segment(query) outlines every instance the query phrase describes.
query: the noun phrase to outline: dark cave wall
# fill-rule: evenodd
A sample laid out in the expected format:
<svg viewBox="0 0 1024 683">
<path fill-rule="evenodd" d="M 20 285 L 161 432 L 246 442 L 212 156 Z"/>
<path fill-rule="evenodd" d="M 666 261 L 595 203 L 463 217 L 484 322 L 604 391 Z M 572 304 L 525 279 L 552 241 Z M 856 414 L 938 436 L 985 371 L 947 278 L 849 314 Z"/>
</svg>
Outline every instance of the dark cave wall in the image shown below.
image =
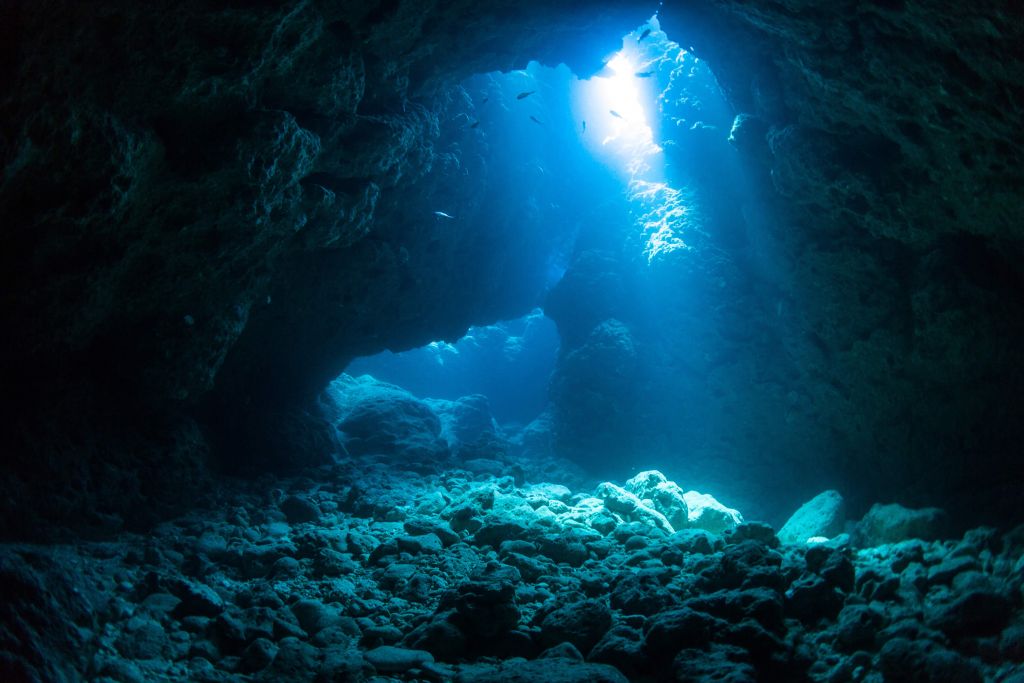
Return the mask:
<svg viewBox="0 0 1024 683">
<path fill-rule="evenodd" d="M 707 60 L 740 116 L 728 146 L 722 133 L 688 124 L 709 115 L 686 110 L 699 95 L 668 91 L 662 113 L 688 125 L 665 129 L 674 183 L 688 188 L 699 229 L 688 238 L 694 248 L 647 265 L 626 245 L 579 253 L 549 304 L 550 313 L 569 334 L 553 387 L 563 447 L 611 465 L 630 452 L 638 469 L 670 463 L 676 478 L 720 491 L 747 512 L 781 522 L 795 503 L 831 486 L 844 490 L 855 512 L 878 499 L 956 508 L 966 523 L 1020 518 L 1018 446 L 1024 434 L 1018 401 L 1024 387 L 1024 283 L 1020 261 L 1023 203 L 1020 164 L 1021 14 L 1002 4 L 968 8 L 937 3 L 723 3 L 671 4 L 659 14 L 663 30 Z M 616 299 L 583 301 L 590 283 L 612 275 L 628 285 Z M 580 357 L 618 347 L 618 363 L 580 365 Z M 603 417 L 595 428 L 575 398 L 581 392 Z M 615 368 L 630 365 L 641 386 L 616 381 Z"/>
<path fill-rule="evenodd" d="M 437 230 L 438 199 L 462 200 L 467 222 L 497 198 L 474 156 L 483 152 L 448 130 L 469 105 L 456 84 L 474 73 L 519 67 L 535 56 L 591 70 L 637 12 L 613 1 L 586 8 L 464 3 L 293 3 L 244 7 L 230 2 L 5 4 L 0 131 L 3 299 L 0 314 L 6 334 L 0 360 L 6 413 L 13 427 L 3 522 L 22 529 L 25 514 L 66 520 L 96 507 L 134 513 L 192 497 L 209 449 L 193 418 L 223 444 L 265 442 L 251 432 L 295 411 L 355 355 L 459 336 L 471 324 L 534 305 L 534 260 L 544 258 L 538 239 L 510 242 L 504 225 Z M 275 455 L 264 452 L 256 460 L 269 465 Z"/>
<path fill-rule="evenodd" d="M 12 444 L 3 486 L 5 533 L 24 532 L 33 516 L 115 524 L 118 516 L 145 522 L 165 503 L 188 501 L 201 487 L 212 432 L 228 443 L 265 446 L 257 466 L 282 465 L 277 442 L 253 429 L 285 418 L 354 355 L 426 342 L 532 305 L 536 272 L 527 251 L 546 242 L 514 238 L 485 219 L 491 179 L 470 156 L 471 144 L 445 123 L 468 107 L 455 84 L 474 73 L 522 66 L 530 57 L 587 71 L 655 8 L 626 3 L 382 3 L 363 6 L 322 1 L 253 7 L 230 3 L 23 2 L 5 5 L 0 70 L 0 215 L 4 216 L 0 314 L 6 334 L 0 364 Z M 703 1 L 663 6 L 660 21 L 669 35 L 708 60 L 737 110 L 753 116 L 736 142 L 777 219 L 768 241 L 781 260 L 757 284 L 772 283 L 774 300 L 759 294 L 767 343 L 729 342 L 757 367 L 769 367 L 782 347 L 810 393 L 795 400 L 816 430 L 835 424 L 833 468 L 895 493 L 915 481 L 923 501 L 934 477 L 976 476 L 978 487 L 994 482 L 1018 433 L 1021 355 L 1021 178 L 1022 32 L 1020 14 L 1008 1 L 968 6 L 936 2 L 834 3 Z M 431 240 L 438 195 L 462 202 L 475 221 Z M 763 399 L 767 418 L 781 411 L 774 389 Z M 731 243 L 732 259 L 754 248 Z M 525 277 L 509 292 L 510 273 Z"/>
</svg>

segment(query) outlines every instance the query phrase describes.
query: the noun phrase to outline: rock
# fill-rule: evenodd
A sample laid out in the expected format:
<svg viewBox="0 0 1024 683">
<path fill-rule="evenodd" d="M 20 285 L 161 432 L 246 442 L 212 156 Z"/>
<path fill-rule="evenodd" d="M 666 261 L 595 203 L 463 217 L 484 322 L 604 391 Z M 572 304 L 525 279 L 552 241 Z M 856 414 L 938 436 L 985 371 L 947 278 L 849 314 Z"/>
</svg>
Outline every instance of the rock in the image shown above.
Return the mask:
<svg viewBox="0 0 1024 683">
<path fill-rule="evenodd" d="M 704 681 L 713 681 L 717 683 L 755 683 L 760 680 L 746 653 L 742 648 L 715 643 L 708 649 L 687 648 L 678 653 L 671 664 L 675 681 L 698 683 Z"/>
<path fill-rule="evenodd" d="M 785 610 L 787 615 L 798 619 L 806 625 L 813 625 L 823 619 L 834 619 L 843 607 L 844 597 L 841 591 L 819 576 L 811 575 L 805 575 L 798 580 L 794 582 L 786 592 Z"/>
<path fill-rule="evenodd" d="M 251 674 L 265 669 L 274 659 L 278 651 L 278 647 L 272 642 L 264 638 L 257 638 L 248 645 L 243 652 L 239 664 L 239 670 L 243 673 Z"/>
<path fill-rule="evenodd" d="M 284 637 L 277 642 L 278 650 L 277 654 L 268 666 L 261 673 L 262 677 L 267 681 L 280 680 L 311 680 L 315 677 L 318 664 L 318 650 L 311 645 L 293 637 Z"/>
<path fill-rule="evenodd" d="M 728 627 L 727 622 L 702 612 L 686 607 L 682 607 L 662 612 L 649 619 L 645 625 L 643 649 L 645 656 L 656 662 L 666 662 L 672 660 L 679 651 L 688 648 L 702 648 L 718 634 L 724 632 Z"/>
<path fill-rule="evenodd" d="M 603 501 L 605 506 L 610 512 L 651 525 L 669 534 L 673 533 L 674 529 L 663 514 L 645 505 L 633 494 L 609 482 L 605 482 L 599 485 L 594 495 Z"/>
<path fill-rule="evenodd" d="M 612 627 L 591 650 L 588 658 L 590 662 L 607 664 L 614 666 L 630 678 L 636 678 L 645 665 L 645 660 L 643 652 L 643 635 L 641 631 L 626 624 L 619 624 Z"/>
<path fill-rule="evenodd" d="M 844 652 L 851 653 L 860 650 L 870 651 L 874 649 L 878 632 L 885 627 L 887 620 L 885 614 L 875 607 L 867 605 L 853 604 L 848 604 L 840 612 L 836 627 L 836 642 L 837 648 Z"/>
<path fill-rule="evenodd" d="M 405 644 L 414 650 L 425 650 L 433 654 L 435 658 L 445 661 L 450 661 L 462 657 L 466 651 L 466 637 L 461 630 L 448 620 L 446 614 L 440 614 L 433 619 L 418 626 L 406 637 Z"/>
<path fill-rule="evenodd" d="M 561 607 L 547 614 L 541 624 L 540 641 L 544 646 L 551 647 L 568 641 L 586 655 L 609 629 L 612 621 L 611 613 L 603 603 L 596 600 L 586 600 Z"/>
<path fill-rule="evenodd" d="M 437 554 L 443 551 L 444 547 L 444 542 L 435 534 L 431 533 L 417 536 L 403 536 L 395 539 L 398 547 L 401 551 L 415 555 L 420 554 Z"/>
<path fill-rule="evenodd" d="M 629 573 L 619 579 L 615 584 L 610 596 L 611 607 L 621 611 L 625 614 L 638 614 L 650 616 L 662 611 L 675 603 L 675 599 L 670 592 L 663 587 L 656 577 L 649 575 L 633 573 Z"/>
<path fill-rule="evenodd" d="M 300 496 L 288 496 L 283 499 L 279 506 L 281 510 L 290 524 L 294 524 L 314 522 L 318 521 L 321 514 L 319 508 L 311 501 L 307 498 Z"/>
<path fill-rule="evenodd" d="M 421 667 L 425 664 L 433 663 L 434 659 L 431 653 L 421 650 L 414 650 L 384 645 L 368 651 L 364 654 L 365 659 L 380 673 L 401 673 L 412 669 Z"/>
<path fill-rule="evenodd" d="M 171 644 L 163 627 L 155 621 L 141 616 L 134 616 L 128 621 L 115 644 L 118 651 L 125 657 L 142 660 L 162 658 Z"/>
<path fill-rule="evenodd" d="M 179 619 L 189 616 L 197 616 L 214 617 L 221 613 L 225 608 L 223 600 L 214 590 L 205 585 L 183 580 L 178 580 L 170 583 L 169 588 L 180 601 L 173 611 L 174 616 Z"/>
<path fill-rule="evenodd" d="M 910 509 L 897 504 L 874 504 L 857 525 L 857 535 L 860 545 L 868 547 L 914 539 L 929 541 L 940 538 L 946 526 L 946 513 L 938 508 Z"/>
<path fill-rule="evenodd" d="M 782 543 L 799 545 L 807 543 L 813 537 L 831 538 L 842 533 L 845 520 L 845 504 L 842 496 L 836 490 L 828 490 L 819 494 L 803 505 L 789 518 L 778 533 L 778 538 Z"/>
<path fill-rule="evenodd" d="M 470 579 L 442 597 L 440 609 L 454 609 L 451 620 L 466 636 L 471 643 L 487 647 L 493 645 L 518 625 L 520 614 L 515 597 L 515 586 L 521 582 L 521 576 L 514 568 L 491 562 L 481 570 L 474 572 Z"/>
<path fill-rule="evenodd" d="M 1012 604 L 1006 596 L 989 589 L 967 591 L 955 596 L 950 602 L 934 605 L 927 612 L 927 624 L 953 637 L 991 635 L 1001 631 L 1012 613 Z"/>
<path fill-rule="evenodd" d="M 977 558 L 969 556 L 959 556 L 957 557 L 948 557 L 938 564 L 933 566 L 928 569 L 928 582 L 933 585 L 940 584 L 949 584 L 958 575 L 964 572 L 979 569 Z"/>
<path fill-rule="evenodd" d="M 603 664 L 575 662 L 567 659 L 556 658 L 530 661 L 514 659 L 496 664 L 471 664 L 462 666 L 454 679 L 456 683 L 522 683 L 540 681 L 547 683 L 628 683 L 627 679 L 615 667 Z"/>
<path fill-rule="evenodd" d="M 291 606 L 291 611 L 294 615 L 300 627 L 308 634 L 312 636 L 321 630 L 338 622 L 337 615 L 319 600 L 304 599 L 298 601 Z"/>
<path fill-rule="evenodd" d="M 704 494 L 694 491 L 688 491 L 683 495 L 688 508 L 688 522 L 691 527 L 719 534 L 740 524 L 743 520 L 742 516 L 738 511 L 724 506 L 709 494 Z"/>
<path fill-rule="evenodd" d="M 571 643 L 567 641 L 564 641 L 559 644 L 551 647 L 541 653 L 537 659 L 546 659 L 559 658 L 579 662 L 583 662 L 584 658 L 578 649 Z"/>
<path fill-rule="evenodd" d="M 724 535 L 727 543 L 740 543 L 744 541 L 753 541 L 765 544 L 771 548 L 779 548 L 780 542 L 771 526 L 763 522 L 751 521 L 753 522 L 743 522 L 725 532 Z"/>
<path fill-rule="evenodd" d="M 400 456 L 408 460 L 434 460 L 448 455 L 448 445 L 441 436 L 441 422 L 430 406 L 397 387 L 376 381 L 367 376 L 348 380 L 348 384 L 339 387 L 338 400 L 344 415 L 337 426 L 345 434 L 345 446 L 351 454 L 388 454 Z"/>
</svg>

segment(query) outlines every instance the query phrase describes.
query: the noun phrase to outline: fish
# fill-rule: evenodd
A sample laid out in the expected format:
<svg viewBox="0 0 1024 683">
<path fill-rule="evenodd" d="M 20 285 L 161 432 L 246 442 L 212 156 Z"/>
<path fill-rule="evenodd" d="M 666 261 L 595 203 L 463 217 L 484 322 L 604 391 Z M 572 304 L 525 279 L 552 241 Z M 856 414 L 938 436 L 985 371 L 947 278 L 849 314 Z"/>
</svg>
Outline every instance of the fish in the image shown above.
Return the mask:
<svg viewBox="0 0 1024 683">
<path fill-rule="evenodd" d="M 480 123 L 480 121 L 476 119 L 469 127 L 469 129 L 474 129 L 478 127 Z"/>
<path fill-rule="evenodd" d="M 531 120 L 539 125 L 543 125 L 541 121 L 536 118 L 535 116 L 531 115 L 529 117 Z"/>
<path fill-rule="evenodd" d="M 454 216 L 453 216 L 442 211 L 436 211 L 435 210 L 434 215 L 440 218 L 450 219 L 454 219 Z"/>
<path fill-rule="evenodd" d="M 481 99 L 481 104 L 484 104 L 488 102 L 489 100 L 489 96 L 484 96 L 482 100 Z"/>
<path fill-rule="evenodd" d="M 644 72 L 637 72 L 633 75 L 638 78 L 649 78 L 654 75 L 654 71 L 646 71 Z"/>
<path fill-rule="evenodd" d="M 615 117 L 620 119 L 624 119 L 624 118 L 621 114 L 614 110 L 609 110 L 609 113 Z"/>
<path fill-rule="evenodd" d="M 586 122 L 584 119 L 582 122 L 582 132 L 584 132 L 585 134 L 586 128 Z"/>
<path fill-rule="evenodd" d="M 647 28 L 642 32 L 637 41 L 638 43 L 645 39 L 645 38 L 651 34 L 652 30 L 651 28 Z"/>
<path fill-rule="evenodd" d="M 519 93 L 516 97 L 517 100 L 521 100 L 526 98 L 535 93 L 537 91 L 526 91 Z"/>
</svg>

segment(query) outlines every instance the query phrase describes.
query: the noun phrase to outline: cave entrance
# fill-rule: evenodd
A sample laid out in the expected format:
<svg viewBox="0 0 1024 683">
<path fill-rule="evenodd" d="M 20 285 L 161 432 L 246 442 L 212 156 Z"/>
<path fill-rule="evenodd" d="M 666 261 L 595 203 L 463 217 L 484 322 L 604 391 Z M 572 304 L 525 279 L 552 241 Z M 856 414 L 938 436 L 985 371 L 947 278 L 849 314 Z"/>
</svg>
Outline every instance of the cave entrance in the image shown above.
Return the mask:
<svg viewBox="0 0 1024 683">
<path fill-rule="evenodd" d="M 396 353 L 387 351 L 353 361 L 345 371 L 350 376 L 370 375 L 376 380 L 398 386 L 421 399 L 439 399 L 454 401 L 466 396 L 478 394 L 487 397 L 491 412 L 500 425 L 520 427 L 535 419 L 546 407 L 548 381 L 555 364 L 559 339 L 554 323 L 538 308 L 524 317 L 471 328 L 456 342 L 435 341 L 418 348 Z"/>
<path fill-rule="evenodd" d="M 684 475 L 697 485 L 726 480 L 730 474 L 715 464 L 723 446 L 714 441 L 718 423 L 703 408 L 721 353 L 722 328 L 733 323 L 718 311 L 733 311 L 736 298 L 729 261 L 715 235 L 721 225 L 732 224 L 741 186 L 729 162 L 732 113 L 707 65 L 669 39 L 653 16 L 625 33 L 595 74 L 577 74 L 564 65 L 549 67 L 532 61 L 522 70 L 471 75 L 441 105 L 435 151 L 439 180 L 429 179 L 429 207 L 409 202 L 402 220 L 421 223 L 422 248 L 410 240 L 380 248 L 408 274 L 401 319 L 409 324 L 390 351 L 352 361 L 334 386 L 332 397 L 349 450 L 367 447 L 371 422 L 430 443 L 469 415 L 481 415 L 480 400 L 455 405 L 468 396 L 486 395 L 490 414 L 503 429 L 496 432 L 530 455 L 560 456 L 613 479 L 651 467 L 684 474 L 680 453 L 702 453 L 701 467 Z M 446 438 L 452 452 L 464 453 L 465 438 Z M 387 452 L 400 452 L 411 437 L 401 436 Z M 485 432 L 479 420 L 467 432 L 474 439 Z M 473 457 L 487 457 L 488 448 L 472 448 Z M 524 318 L 508 319 L 535 308 Z"/>
</svg>

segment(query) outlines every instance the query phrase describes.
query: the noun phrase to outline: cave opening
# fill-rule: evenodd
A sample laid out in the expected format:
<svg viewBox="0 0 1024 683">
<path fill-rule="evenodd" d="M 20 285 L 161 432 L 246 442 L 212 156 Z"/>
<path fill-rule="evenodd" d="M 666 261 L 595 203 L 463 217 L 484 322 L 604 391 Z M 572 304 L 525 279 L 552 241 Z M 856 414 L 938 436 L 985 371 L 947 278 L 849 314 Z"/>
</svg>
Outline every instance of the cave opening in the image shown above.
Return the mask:
<svg viewBox="0 0 1024 683">
<path fill-rule="evenodd" d="M 1019 164 L 1024 28 L 1012 0 L 979 3 L 680 0 L 444 0 L 133 3 L 48 0 L 0 9 L 0 192 L 3 451 L 0 481 L 0 679 L 15 681 L 664 681 L 1019 681 L 1024 674 L 1024 469 L 1019 466 L 1024 433 L 1024 168 Z"/>
<path fill-rule="evenodd" d="M 492 296 L 504 310 L 526 316 L 496 323 L 493 311 L 476 316 L 473 327 L 428 343 L 409 344 L 353 360 L 325 394 L 330 404 L 364 401 L 374 381 L 386 392 L 405 391 L 441 413 L 441 429 L 457 410 L 446 404 L 476 393 L 486 397 L 492 417 L 482 421 L 515 452 L 573 463 L 593 479 L 623 478 L 652 468 L 743 504 L 755 515 L 773 514 L 753 482 L 738 485 L 736 452 L 750 447 L 722 441 L 732 426 L 710 420 L 700 410 L 710 370 L 724 354 L 720 336 L 738 323 L 715 313 L 749 283 L 736 254 L 725 251 L 735 232 L 748 229 L 735 207 L 750 204 L 745 181 L 729 139 L 734 114 L 708 65 L 670 39 L 654 16 L 624 34 L 594 73 L 577 74 L 564 64 L 549 67 L 533 60 L 520 70 L 472 75 L 459 87 L 438 143 L 464 160 L 452 183 L 471 185 L 485 178 L 489 194 L 464 196 L 453 184 L 437 192 L 427 230 L 480 233 L 467 249 L 487 248 L 518 232 L 510 245 L 533 244 L 530 271 L 513 270 L 496 281 Z M 346 406 L 332 408 L 343 440 L 355 440 L 362 451 L 365 427 Z M 700 451 L 699 464 L 678 453 Z"/>
</svg>

